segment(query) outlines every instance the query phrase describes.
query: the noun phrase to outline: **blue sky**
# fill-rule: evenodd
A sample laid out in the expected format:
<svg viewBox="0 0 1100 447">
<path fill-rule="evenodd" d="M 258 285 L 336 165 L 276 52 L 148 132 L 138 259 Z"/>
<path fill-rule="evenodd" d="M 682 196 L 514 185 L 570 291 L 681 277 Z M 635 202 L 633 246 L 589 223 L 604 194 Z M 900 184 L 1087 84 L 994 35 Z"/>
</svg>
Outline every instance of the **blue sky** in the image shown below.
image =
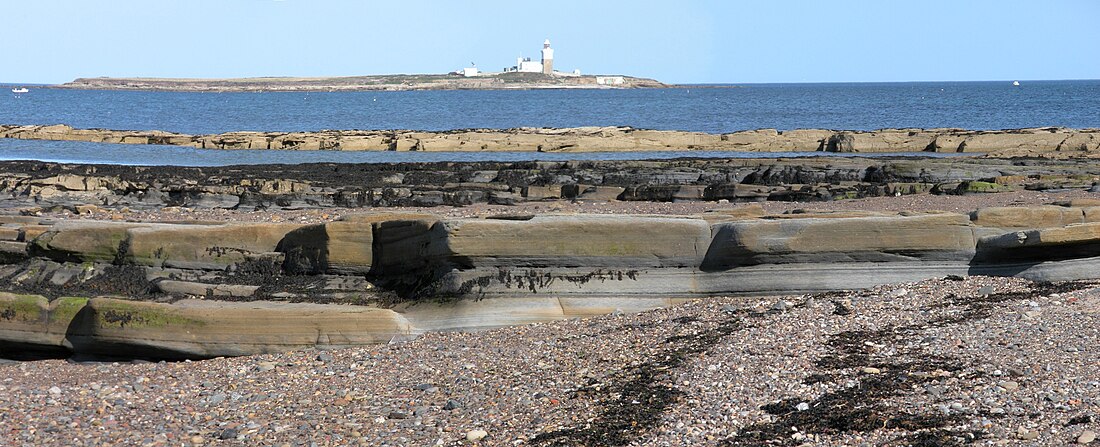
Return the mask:
<svg viewBox="0 0 1100 447">
<path fill-rule="evenodd" d="M 457 69 L 473 61 L 482 69 L 495 70 L 514 64 L 516 55 L 535 57 L 543 39 L 550 38 L 556 50 L 555 68 L 593 73 L 638 75 L 675 83 L 833 82 L 948 80 L 1100 79 L 1100 0 L 1017 1 L 1013 0 L 837 1 L 619 1 L 615 2 L 559 0 L 548 2 L 504 0 L 481 1 L 239 0 L 0 0 L 4 21 L 0 35 L 6 55 L 0 66 L 0 82 L 59 83 L 78 77 L 111 76 L 186 77 L 325 76 L 397 73 L 438 73 Z"/>
</svg>

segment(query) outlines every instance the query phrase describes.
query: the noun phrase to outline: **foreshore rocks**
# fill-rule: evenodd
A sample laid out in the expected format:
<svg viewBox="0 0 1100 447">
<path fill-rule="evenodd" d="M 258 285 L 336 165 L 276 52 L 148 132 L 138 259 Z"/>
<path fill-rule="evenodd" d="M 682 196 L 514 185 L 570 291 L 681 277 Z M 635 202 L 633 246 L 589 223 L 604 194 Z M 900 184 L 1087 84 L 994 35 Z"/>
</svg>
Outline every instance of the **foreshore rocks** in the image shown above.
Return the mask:
<svg viewBox="0 0 1100 447">
<path fill-rule="evenodd" d="M 16 294 L 0 292 L 0 355 L 8 354 L 23 355 L 54 355 L 67 353 L 73 348 L 68 338 L 69 327 L 76 314 L 87 304 L 88 298 L 59 297 L 51 301 L 40 295 Z"/>
<path fill-rule="evenodd" d="M 300 226 L 291 224 L 265 223 L 242 225 L 158 225 L 128 230 L 124 250 L 118 254 L 129 264 L 145 266 L 172 268 L 218 270 L 244 262 L 251 256 L 261 256 L 267 253 L 273 253 L 286 234 Z"/>
<path fill-rule="evenodd" d="M 406 130 L 326 130 L 314 132 L 265 132 L 243 131 L 203 135 L 192 135 L 154 130 L 140 131 L 97 129 L 75 129 L 66 125 L 0 125 L 0 138 L 185 146 L 206 149 L 388 151 L 474 151 L 550 152 L 647 151 L 684 151 L 697 150 L 763 152 L 822 152 L 884 153 L 941 152 L 985 154 L 997 157 L 1093 158 L 1100 155 L 1100 129 L 1071 129 L 1055 127 L 1002 130 L 924 129 L 886 129 L 871 131 L 840 131 L 817 129 L 802 129 L 783 131 L 764 129 L 718 134 L 698 132 L 650 130 L 621 127 L 467 129 L 434 132 Z"/>
<path fill-rule="evenodd" d="M 312 225 L 257 223 L 252 224 L 61 222 L 25 216 L 0 216 L 0 228 L 7 229 L 11 252 L 24 251 L 0 264 L 0 311 L 0 357 L 86 355 L 101 357 L 200 358 L 386 342 L 430 331 L 475 329 L 666 306 L 683 300 L 710 296 L 784 294 L 858 288 L 938 277 L 974 275 L 1013 276 L 1044 281 L 1100 278 L 1100 218 L 1095 201 L 1079 200 L 1045 207 L 980 209 L 970 213 L 922 212 L 814 212 L 768 215 L 755 205 L 689 216 L 558 214 L 495 216 L 491 218 L 451 218 L 429 214 L 373 213 Z"/>
<path fill-rule="evenodd" d="M 770 159 L 688 159 L 657 161 L 478 162 L 262 165 L 203 167 L 121 166 L 8 161 L 0 163 L 0 205 L 10 208 L 64 208 L 76 213 L 96 207 L 105 209 L 158 210 L 167 207 L 246 210 L 295 210 L 302 209 L 459 206 L 478 204 L 511 205 L 526 202 L 565 201 L 592 202 L 624 201 L 683 202 L 831 201 L 841 199 L 918 194 L 974 194 L 1020 190 L 1090 189 L 1100 182 L 1100 165 L 1084 160 L 1013 160 L 962 158 L 894 158 L 803 157 Z"/>
<path fill-rule="evenodd" d="M 110 357 L 125 351 L 129 356 L 161 358 L 205 358 L 281 351 L 317 347 L 337 348 L 388 342 L 392 337 L 410 333 L 409 324 L 402 316 L 390 310 L 363 306 L 337 306 L 303 303 L 252 302 L 236 303 L 187 299 L 170 304 L 143 302 L 100 297 L 89 300 L 84 308 L 73 320 L 65 338 L 77 353 Z"/>
<path fill-rule="evenodd" d="M 849 217 L 844 215 L 775 220 L 754 219 L 717 224 L 714 228 L 715 240 L 702 265 L 703 270 L 724 270 L 743 266 L 805 262 L 889 262 L 926 261 L 967 262 L 974 254 L 975 240 L 969 216 L 945 213 L 892 216 L 867 216 Z"/>
</svg>

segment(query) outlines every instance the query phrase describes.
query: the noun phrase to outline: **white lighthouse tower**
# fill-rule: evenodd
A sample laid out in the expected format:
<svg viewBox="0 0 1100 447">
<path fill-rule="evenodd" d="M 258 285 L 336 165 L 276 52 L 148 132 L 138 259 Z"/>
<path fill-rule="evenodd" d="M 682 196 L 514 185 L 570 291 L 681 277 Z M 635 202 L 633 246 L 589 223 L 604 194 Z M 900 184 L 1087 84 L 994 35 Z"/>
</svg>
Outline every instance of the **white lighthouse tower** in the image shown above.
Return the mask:
<svg viewBox="0 0 1100 447">
<path fill-rule="evenodd" d="M 553 53 L 554 51 L 551 47 L 549 39 L 546 39 L 544 42 L 542 52 L 542 72 L 547 75 L 553 75 Z"/>
</svg>

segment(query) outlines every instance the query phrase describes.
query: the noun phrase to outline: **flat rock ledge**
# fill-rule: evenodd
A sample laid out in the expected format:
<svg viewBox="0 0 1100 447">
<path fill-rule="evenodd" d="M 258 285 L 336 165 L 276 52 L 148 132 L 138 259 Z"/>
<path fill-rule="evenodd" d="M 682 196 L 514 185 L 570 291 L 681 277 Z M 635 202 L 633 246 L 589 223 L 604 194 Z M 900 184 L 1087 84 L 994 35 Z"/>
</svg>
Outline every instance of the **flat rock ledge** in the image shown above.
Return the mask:
<svg viewBox="0 0 1100 447">
<path fill-rule="evenodd" d="M 1100 154 L 1100 129 L 1071 129 L 1056 127 L 982 131 L 958 129 L 884 129 L 872 131 L 842 131 L 819 129 L 803 129 L 784 131 L 764 129 L 718 134 L 695 132 L 649 130 L 626 127 L 467 129 L 435 132 L 404 130 L 327 130 L 315 132 L 259 132 L 245 131 L 203 135 L 192 135 L 154 130 L 134 131 L 99 129 L 76 129 L 66 125 L 0 125 L 0 138 L 96 142 L 102 143 L 170 145 L 209 149 L 386 151 L 507 151 L 540 152 L 650 151 L 708 150 L 758 152 L 815 152 L 886 153 L 937 152 L 987 154 L 998 157 L 1090 158 Z"/>
<path fill-rule="evenodd" d="M 338 221 L 305 225 L 277 223 L 229 224 L 181 224 L 53 220 L 27 216 L 0 216 L 0 285 L 0 357 L 91 355 L 111 357 L 202 358 L 275 352 L 308 347 L 340 347 L 400 340 L 430 331 L 468 330 L 664 307 L 686 300 L 716 296 L 785 294 L 865 288 L 881 284 L 973 275 L 1016 277 L 1042 282 L 1100 278 L 1100 200 L 1081 199 L 1049 206 L 982 208 L 967 214 L 935 212 L 808 212 L 767 216 L 757 204 L 689 216 L 617 215 L 509 215 L 486 218 L 447 218 L 429 214 L 380 213 L 346 216 Z"/>
<path fill-rule="evenodd" d="M 855 198 L 928 194 L 974 194 L 1009 191 L 1074 189 L 1100 191 L 1100 164 L 1087 160 L 942 158 L 874 157 L 802 157 L 746 159 L 693 159 L 649 161 L 476 162 L 343 164 L 333 163 L 204 167 L 95 165 L 22 161 L 0 161 L 0 208 L 65 208 L 75 213 L 94 208 L 117 210 L 158 210 L 168 207 L 243 210 L 287 210 L 348 208 L 463 206 L 474 204 L 507 205 L 561 201 L 592 202 L 695 202 L 830 201 Z"/>
</svg>

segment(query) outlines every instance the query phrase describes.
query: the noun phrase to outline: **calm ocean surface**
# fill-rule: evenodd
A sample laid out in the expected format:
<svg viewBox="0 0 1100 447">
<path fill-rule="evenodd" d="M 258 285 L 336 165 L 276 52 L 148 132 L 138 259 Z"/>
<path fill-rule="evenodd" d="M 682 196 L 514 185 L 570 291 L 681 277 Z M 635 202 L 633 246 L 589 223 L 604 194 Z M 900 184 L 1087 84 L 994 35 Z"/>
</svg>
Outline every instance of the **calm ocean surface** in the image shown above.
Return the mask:
<svg viewBox="0 0 1100 447">
<path fill-rule="evenodd" d="M 31 88 L 31 93 L 16 95 L 0 90 L 0 124 L 67 124 L 75 127 L 138 130 L 154 129 L 196 134 L 244 130 L 267 131 L 304 131 L 328 129 L 400 129 L 439 130 L 474 128 L 615 126 L 719 133 L 760 128 L 816 128 L 866 130 L 903 127 L 955 127 L 973 129 L 997 129 L 1046 126 L 1100 127 L 1100 80 L 1077 81 L 1022 81 L 1019 87 L 1007 82 L 942 82 L 819 84 L 751 84 L 730 88 L 691 87 L 649 90 L 567 90 L 268 93 L 201 93 L 70 90 Z M 424 154 L 408 155 L 323 152 L 279 153 L 228 153 L 156 146 L 131 146 L 0 140 L 0 159 L 32 159 L 140 164 L 194 164 L 409 161 L 414 160 L 641 158 L 706 155 L 697 153 L 623 154 Z"/>
</svg>

